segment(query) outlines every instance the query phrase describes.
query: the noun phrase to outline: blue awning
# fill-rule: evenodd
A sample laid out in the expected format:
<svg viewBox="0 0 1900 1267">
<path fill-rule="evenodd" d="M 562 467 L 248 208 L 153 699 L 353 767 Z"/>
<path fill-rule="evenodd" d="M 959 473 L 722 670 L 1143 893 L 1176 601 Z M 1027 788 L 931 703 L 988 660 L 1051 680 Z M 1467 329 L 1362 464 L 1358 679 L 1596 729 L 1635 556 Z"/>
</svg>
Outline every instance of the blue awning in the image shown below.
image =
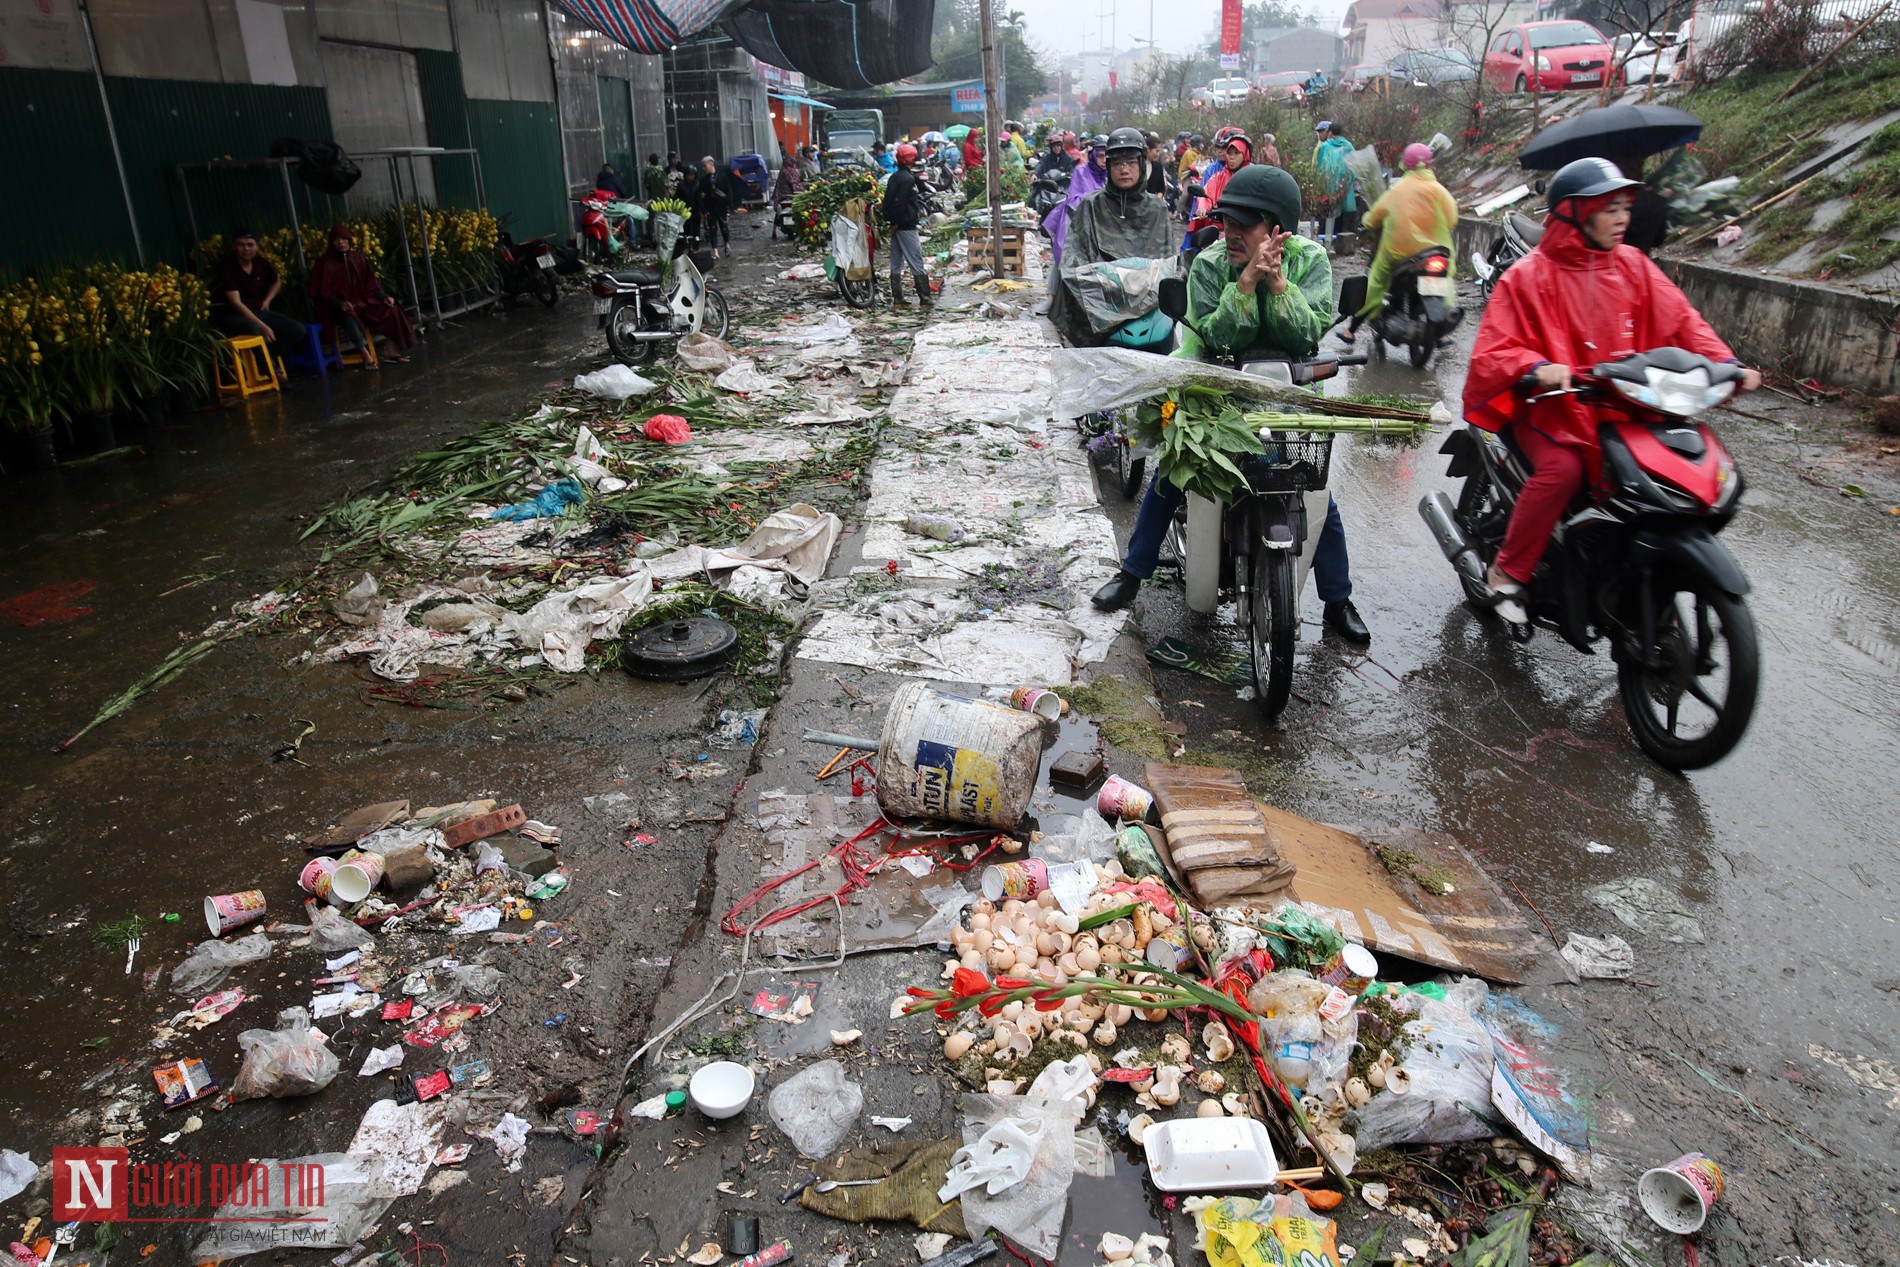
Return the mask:
<svg viewBox="0 0 1900 1267">
<path fill-rule="evenodd" d="M 822 110 L 829 110 L 836 109 L 835 106 L 800 95 L 780 92 L 767 91 L 768 96 L 792 103 L 799 104 Z"/>
</svg>

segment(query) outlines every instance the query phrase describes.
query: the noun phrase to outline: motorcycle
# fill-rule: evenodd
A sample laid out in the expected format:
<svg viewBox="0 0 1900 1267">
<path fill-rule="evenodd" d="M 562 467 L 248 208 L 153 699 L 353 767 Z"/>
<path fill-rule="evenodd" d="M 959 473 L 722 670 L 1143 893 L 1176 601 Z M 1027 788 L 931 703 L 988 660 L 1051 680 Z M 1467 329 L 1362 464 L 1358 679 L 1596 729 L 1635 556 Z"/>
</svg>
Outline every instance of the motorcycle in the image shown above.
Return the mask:
<svg viewBox="0 0 1900 1267">
<path fill-rule="evenodd" d="M 1374 358 L 1383 359 L 1387 342 L 1407 349 L 1412 367 L 1424 370 L 1435 348 L 1462 322 L 1464 314 L 1456 302 L 1456 285 L 1449 249 L 1437 245 L 1418 252 L 1394 266 L 1381 310 L 1368 321 L 1373 337 L 1368 350 Z M 1348 278 L 1342 285 L 1338 309 L 1343 315 L 1359 311 L 1365 305 L 1367 278 L 1362 275 Z"/>
<path fill-rule="evenodd" d="M 722 293 L 708 282 L 714 265 L 711 251 L 699 250 L 679 255 L 674 260 L 670 285 L 662 295 L 662 275 L 656 268 L 596 272 L 591 280 L 598 325 L 604 329 L 611 352 L 622 362 L 634 366 L 649 359 L 662 343 L 674 343 L 688 334 L 703 332 L 722 339 L 729 330 L 729 311 Z"/>
<path fill-rule="evenodd" d="M 1247 632 L 1257 702 L 1268 722 L 1278 717 L 1290 698 L 1294 647 L 1300 631 L 1299 602 L 1328 510 L 1327 482 L 1334 436 L 1263 431 L 1259 434 L 1266 452 L 1237 460 L 1250 490 L 1231 506 L 1189 493 L 1167 537 L 1182 568 L 1188 608 L 1198 613 L 1214 613 L 1224 594 L 1234 597 L 1240 622 Z M 1334 376 L 1341 367 L 1366 363 L 1363 353 L 1327 359 L 1304 360 L 1267 356 L 1234 361 L 1239 371 L 1288 386 L 1307 387 Z M 1160 310 L 1180 324 L 1186 319 L 1187 295 L 1185 281 L 1175 277 L 1160 283 Z"/>
<path fill-rule="evenodd" d="M 506 230 L 499 232 L 495 250 L 498 275 L 505 302 L 523 294 L 533 295 L 547 308 L 553 308 L 558 300 L 558 291 L 553 277 L 558 263 L 554 249 L 543 236 L 517 243 Z"/>
<path fill-rule="evenodd" d="M 1029 205 L 1039 222 L 1066 199 L 1071 177 L 1070 173 L 1054 168 L 1035 176 L 1031 189 Z"/>
<path fill-rule="evenodd" d="M 1638 746 L 1661 765 L 1678 771 L 1709 766 L 1733 750 L 1749 723 L 1758 691 L 1759 655 L 1755 626 L 1744 599 L 1751 587 L 1734 558 L 1716 538 L 1738 509 L 1744 480 L 1712 429 L 1696 418 L 1731 396 L 1743 371 L 1670 346 L 1596 365 L 1577 387 L 1530 398 L 1576 395 L 1596 412 L 1602 471 L 1560 524 L 1517 614 L 1506 622 L 1514 639 L 1528 641 L 1537 622 L 1553 629 L 1585 655 L 1597 639 L 1608 638 L 1624 709 Z M 1485 579 L 1530 468 L 1510 438 L 1468 425 L 1451 433 L 1440 451 L 1450 457 L 1448 473 L 1465 481 L 1455 507 L 1443 491 L 1426 495 L 1418 508 L 1474 605 L 1490 605 Z"/>
<path fill-rule="evenodd" d="M 634 222 L 645 218 L 645 208 L 633 203 L 620 200 L 608 191 L 594 190 L 588 197 L 575 200 L 582 209 L 579 231 L 583 252 L 592 260 L 605 261 L 632 247 L 635 235 Z"/>
<path fill-rule="evenodd" d="M 1481 298 L 1488 301 L 1498 279 L 1509 266 L 1527 255 L 1541 240 L 1543 226 L 1533 219 L 1514 211 L 1507 215 L 1499 236 L 1495 238 L 1488 252 L 1474 257 L 1472 263 L 1478 279 Z"/>
</svg>

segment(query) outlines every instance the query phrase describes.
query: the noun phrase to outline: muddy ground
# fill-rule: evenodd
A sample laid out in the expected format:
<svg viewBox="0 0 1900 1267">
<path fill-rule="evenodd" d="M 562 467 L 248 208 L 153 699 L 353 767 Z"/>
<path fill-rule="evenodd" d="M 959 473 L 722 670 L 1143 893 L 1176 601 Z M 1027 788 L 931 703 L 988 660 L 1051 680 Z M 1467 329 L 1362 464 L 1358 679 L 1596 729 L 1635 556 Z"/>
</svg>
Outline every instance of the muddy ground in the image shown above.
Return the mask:
<svg viewBox="0 0 1900 1267">
<path fill-rule="evenodd" d="M 494 794 L 565 830 L 559 856 L 577 883 L 538 913 L 561 924 L 563 944 L 494 947 L 505 1002 L 454 1060 L 489 1060 L 484 1108 L 512 1107 L 540 1128 L 517 1175 L 479 1144 L 460 1187 L 398 1203 L 382 1230 L 412 1221 L 459 1262 L 632 1262 L 717 1236 L 721 1209 L 752 1209 L 814 1262 L 846 1238 L 862 1259 L 879 1239 L 775 1202 L 798 1165 L 760 1110 L 723 1127 L 688 1118 L 625 1133 L 626 1151 L 606 1169 L 560 1123 L 561 1104 L 611 1107 L 626 1056 L 703 992 L 734 949 L 711 922 L 765 873 L 768 854 L 745 810 L 762 789 L 816 790 L 802 728 L 873 730 L 895 679 L 795 662 L 756 753 L 715 753 L 724 776 L 674 782 L 666 762 L 696 756 L 732 682 L 681 688 L 589 677 L 488 706 L 435 710 L 376 701 L 367 671 L 295 665 L 283 639 L 242 639 L 62 755 L 51 748 L 183 638 L 311 559 L 295 538 L 309 516 L 421 448 L 528 405 L 547 386 L 604 361 L 591 318 L 571 299 L 560 310 L 471 319 L 427 341 L 416 363 L 178 422 L 133 455 L 36 480 L 8 476 L 15 526 L 0 556 L 0 599 L 62 581 L 91 581 L 83 616 L 5 630 L 3 742 L 16 771 L 0 880 L 8 927 L 0 952 L 14 1022 L 0 1038 L 0 1104 L 16 1124 L 8 1143 L 42 1161 L 53 1145 L 96 1140 L 99 1107 L 118 1088 L 148 1080 L 151 1026 L 181 1005 L 143 974 L 183 958 L 203 894 L 258 887 L 284 895 L 303 851 L 291 840 L 362 803 L 403 796 L 418 805 Z M 1751 487 L 1729 539 L 1755 584 L 1766 677 L 1754 728 L 1728 762 L 1686 778 L 1659 771 L 1629 743 L 1606 657 L 1584 658 L 1546 634 L 1518 648 L 1470 613 L 1412 506 L 1444 480 L 1436 446 L 1353 445 L 1334 466 L 1371 656 L 1321 637 L 1312 609 L 1290 712 L 1269 729 L 1229 687 L 1164 669 L 1152 675 L 1164 717 L 1199 758 L 1230 762 L 1279 805 L 1323 820 L 1415 824 L 1453 833 L 1563 935 L 1618 931 L 1637 949 L 1637 981 L 1525 992 L 1594 1091 L 1604 1180 L 1577 1215 L 1626 1213 L 1634 1173 L 1691 1148 L 1723 1159 L 1755 1263 L 1783 1253 L 1867 1264 L 1900 1261 L 1892 1035 L 1900 1001 L 1891 888 L 1900 679 L 1893 466 L 1849 414 L 1761 395 L 1723 425 Z M 850 1057 L 874 1113 L 915 1117 L 912 1132 L 952 1130 L 956 1099 L 927 1026 L 885 1018 L 892 992 L 935 976 L 936 955 L 854 957 L 835 978 L 822 1016 L 795 1028 L 726 1011 L 697 1033 L 702 1059 L 724 1037 L 779 1062 L 825 1046 L 834 1016 L 865 1029 L 868 1052 Z M 354 1076 L 369 1045 L 391 1041 L 372 1026 L 337 1043 L 346 1072 L 316 1100 L 248 1102 L 214 1115 L 180 1150 L 206 1160 L 339 1149 L 384 1081 Z M 1584 888 L 1631 875 L 1661 880 L 1700 918 L 1705 944 L 1674 944 L 1623 926 L 1581 897 Z M 317 954 L 274 957 L 280 985 L 173 1053 L 236 1071 L 235 1035 L 316 991 Z M 1232 626 L 1185 617 L 1178 587 L 1163 579 L 1143 595 L 1140 635 L 1233 644 Z M 182 912 L 145 935 L 134 970 L 92 942 L 93 925 L 132 913 Z M 1456 400 L 1458 353 L 1428 374 L 1368 372 L 1360 388 Z M 1155 1207 L 1125 1166 L 1109 1188 L 1077 1192 L 1074 1246 L 1101 1208 Z M 735 293 L 761 285 L 762 234 L 753 232 L 721 279 Z M 1129 635 L 1098 673 L 1149 690 L 1139 642 Z M 693 1060 L 683 1039 L 630 1083 L 629 1103 Z M 271 758 L 302 726 L 316 722 L 296 764 Z M 632 805 L 590 814 L 581 799 L 617 791 Z M 655 843 L 627 849 L 624 822 L 637 814 Z M 177 1238 L 160 1231 L 161 1261 L 183 1261 Z M 145 1138 L 178 1129 L 151 1109 Z M 882 1254 L 911 1262 L 907 1234 Z"/>
</svg>

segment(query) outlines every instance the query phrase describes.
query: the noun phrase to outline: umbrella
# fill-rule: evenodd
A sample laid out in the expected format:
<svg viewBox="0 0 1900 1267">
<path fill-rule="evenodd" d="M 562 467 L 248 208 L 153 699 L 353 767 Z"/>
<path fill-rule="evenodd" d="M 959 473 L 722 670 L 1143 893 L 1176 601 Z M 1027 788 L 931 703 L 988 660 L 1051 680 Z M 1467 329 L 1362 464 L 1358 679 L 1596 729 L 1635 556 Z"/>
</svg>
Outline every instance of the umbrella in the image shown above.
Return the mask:
<svg viewBox="0 0 1900 1267">
<path fill-rule="evenodd" d="M 958 124 L 945 130 L 944 135 L 947 140 L 960 143 L 967 137 L 971 130 L 970 126 Z"/>
<path fill-rule="evenodd" d="M 1521 167 L 1531 170 L 1554 170 L 1581 158 L 1630 154 L 1646 155 L 1664 152 L 1698 139 L 1703 125 L 1698 118 L 1680 109 L 1656 105 L 1621 104 L 1589 109 L 1550 127 L 1526 145 L 1520 155 Z"/>
<path fill-rule="evenodd" d="M 920 138 L 922 143 L 931 144 L 937 144 L 942 143 L 949 139 L 945 133 L 941 131 L 933 130 L 927 132 Z"/>
</svg>

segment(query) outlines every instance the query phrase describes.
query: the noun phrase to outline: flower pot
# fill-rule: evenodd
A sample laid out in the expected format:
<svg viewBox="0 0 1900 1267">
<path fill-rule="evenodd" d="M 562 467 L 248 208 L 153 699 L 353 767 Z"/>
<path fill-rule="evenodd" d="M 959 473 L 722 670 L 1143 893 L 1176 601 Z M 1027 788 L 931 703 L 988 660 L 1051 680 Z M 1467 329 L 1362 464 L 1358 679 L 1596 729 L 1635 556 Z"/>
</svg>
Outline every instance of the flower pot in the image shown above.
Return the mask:
<svg viewBox="0 0 1900 1267">
<path fill-rule="evenodd" d="M 154 429 L 163 428 L 167 423 L 171 412 L 169 402 L 165 393 L 161 390 L 141 398 L 136 404 L 136 420 L 145 427 Z"/>
<path fill-rule="evenodd" d="M 91 453 L 102 452 L 116 447 L 116 437 L 111 412 L 82 412 L 75 415 L 72 422 L 73 443 L 76 450 L 81 453 Z"/>
<path fill-rule="evenodd" d="M 15 431 L 7 434 L 6 463 L 10 470 L 17 464 L 19 468 L 45 471 L 57 469 L 59 458 L 55 448 L 55 434 L 52 427 L 36 431 Z"/>
</svg>

